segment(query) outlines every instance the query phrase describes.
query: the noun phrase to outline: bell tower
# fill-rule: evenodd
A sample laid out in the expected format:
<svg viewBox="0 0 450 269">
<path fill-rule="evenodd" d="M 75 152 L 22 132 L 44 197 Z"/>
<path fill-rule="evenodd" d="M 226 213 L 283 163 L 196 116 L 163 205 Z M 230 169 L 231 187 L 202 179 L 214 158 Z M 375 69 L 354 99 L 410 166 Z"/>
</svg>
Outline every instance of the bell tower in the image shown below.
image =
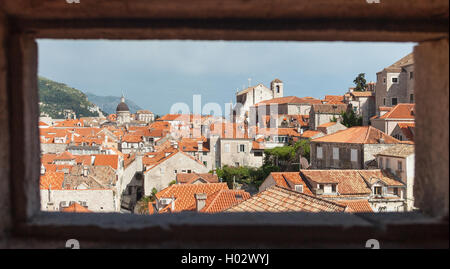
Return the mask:
<svg viewBox="0 0 450 269">
<path fill-rule="evenodd" d="M 273 97 L 274 98 L 284 97 L 283 96 L 283 82 L 277 78 L 271 82 L 271 89 Z"/>
</svg>

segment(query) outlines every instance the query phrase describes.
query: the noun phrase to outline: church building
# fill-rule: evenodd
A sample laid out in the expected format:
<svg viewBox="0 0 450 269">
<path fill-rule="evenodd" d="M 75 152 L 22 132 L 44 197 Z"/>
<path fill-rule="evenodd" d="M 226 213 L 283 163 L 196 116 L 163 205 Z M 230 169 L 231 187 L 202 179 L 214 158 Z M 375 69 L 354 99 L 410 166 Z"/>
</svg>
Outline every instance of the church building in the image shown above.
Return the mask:
<svg viewBox="0 0 450 269">
<path fill-rule="evenodd" d="M 248 118 L 250 107 L 262 101 L 269 100 L 274 98 L 283 97 L 283 82 L 278 79 L 274 79 L 270 85 L 270 89 L 265 86 L 261 83 L 255 86 L 249 87 L 241 91 L 236 93 L 236 104 L 232 111 L 231 119 L 236 122 L 248 121 Z"/>
</svg>

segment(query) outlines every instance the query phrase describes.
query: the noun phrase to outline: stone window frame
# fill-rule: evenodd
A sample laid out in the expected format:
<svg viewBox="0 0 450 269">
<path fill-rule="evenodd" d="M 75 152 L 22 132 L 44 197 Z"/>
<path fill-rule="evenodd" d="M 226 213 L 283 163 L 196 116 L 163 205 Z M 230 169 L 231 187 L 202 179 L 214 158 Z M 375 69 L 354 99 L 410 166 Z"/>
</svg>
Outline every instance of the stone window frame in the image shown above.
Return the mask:
<svg viewBox="0 0 450 269">
<path fill-rule="evenodd" d="M 267 6 L 250 0 L 245 6 L 242 1 L 232 0 L 222 12 L 211 12 L 222 6 L 215 0 L 209 1 L 204 7 L 198 4 L 184 5 L 173 1 L 157 6 L 153 3 L 127 3 L 129 17 L 122 15 L 121 1 L 113 0 L 106 4 L 88 3 L 90 12 L 51 1 L 42 0 L 39 5 L 34 5 L 30 8 L 15 8 L 12 0 L 1 4 L 0 40 L 6 43 L 7 50 L 0 46 L 0 55 L 7 56 L 5 60 L 0 58 L 0 65 L 8 71 L 0 70 L 0 102 L 7 92 L 9 122 L 7 128 L 9 144 L 7 161 L 10 169 L 0 171 L 9 180 L 6 186 L 10 186 L 11 192 L 5 192 L 11 201 L 6 207 L 10 209 L 5 217 L 11 219 L 12 239 L 38 238 L 44 241 L 57 240 L 66 240 L 76 235 L 78 239 L 93 242 L 93 246 L 104 246 L 108 242 L 167 246 L 170 241 L 176 245 L 192 243 L 197 245 L 218 244 L 252 246 L 264 244 L 297 246 L 314 241 L 323 244 L 340 244 L 345 238 L 346 245 L 363 246 L 367 238 L 376 238 L 388 245 L 403 240 L 402 244 L 420 244 L 447 238 L 442 242 L 448 246 L 448 207 L 421 202 L 427 212 L 436 216 L 445 208 L 444 217 L 415 222 L 416 218 L 406 214 L 358 214 L 348 215 L 324 213 L 316 214 L 301 213 L 273 215 L 269 213 L 214 215 L 172 214 L 148 216 L 126 216 L 114 213 L 106 214 L 52 213 L 39 211 L 38 177 L 39 173 L 39 149 L 37 123 L 39 113 L 37 105 L 37 54 L 35 38 L 41 37 L 52 38 L 163 39 L 285 40 L 300 41 L 406 41 L 421 42 L 418 50 L 421 55 L 431 54 L 430 60 L 419 56 L 418 66 L 440 62 L 439 52 L 433 53 L 433 49 L 443 47 L 448 49 L 448 16 L 436 15 L 436 10 L 448 10 L 448 1 L 434 1 L 429 9 L 427 1 L 417 1 L 417 5 L 403 10 L 395 1 L 387 1 L 380 5 L 369 5 L 362 0 L 355 13 L 355 1 L 331 0 L 326 3 L 315 4 L 298 1 L 286 1 L 271 7 L 271 18 L 256 18 L 257 14 L 268 14 L 264 11 Z M 388 10 L 401 10 L 402 16 L 391 14 Z M 433 186 L 443 180 L 431 177 Z M 272 232 L 261 238 L 260 233 L 268 230 Z M 448 190 L 437 194 L 448 198 Z M 432 85 L 432 89 L 440 90 L 440 86 Z M 402 230 L 402 226 L 414 229 Z M 4 144 L 5 139 L 0 138 L 0 143 Z M 254 222 L 256 214 L 260 221 Z M 418 104 L 418 119 L 421 112 Z M 5 118 L 0 118 L 2 125 Z"/>
</svg>

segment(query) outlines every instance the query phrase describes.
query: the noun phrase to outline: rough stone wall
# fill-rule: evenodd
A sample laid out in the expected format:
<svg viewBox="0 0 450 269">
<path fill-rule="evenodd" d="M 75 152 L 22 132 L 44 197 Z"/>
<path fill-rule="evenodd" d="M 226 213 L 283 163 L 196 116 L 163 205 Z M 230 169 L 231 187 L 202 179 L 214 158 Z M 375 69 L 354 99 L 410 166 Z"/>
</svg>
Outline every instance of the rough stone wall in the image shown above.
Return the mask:
<svg viewBox="0 0 450 269">
<path fill-rule="evenodd" d="M 236 162 L 238 162 L 240 166 L 260 167 L 263 163 L 263 156 L 254 156 L 253 150 L 251 152 L 252 146 L 252 139 L 220 139 L 220 150 L 221 154 L 220 159 L 222 168 L 225 165 L 231 166 L 235 166 Z M 245 145 L 245 152 L 238 152 L 238 147 L 241 143 Z M 229 153 L 225 149 L 225 145 L 229 143 Z"/>
<path fill-rule="evenodd" d="M 363 145 L 359 144 L 339 143 L 331 143 L 311 142 L 311 149 L 310 153 L 311 161 L 311 167 L 314 169 L 363 169 Z M 351 162 L 351 149 L 357 149 L 357 162 Z M 333 148 L 339 148 L 339 160 L 333 160 Z M 317 159 L 317 148 L 318 146 L 322 147 L 322 159 Z"/>
<path fill-rule="evenodd" d="M 174 170 L 177 170 L 177 173 L 179 173 L 183 170 L 190 170 L 197 173 L 207 173 L 210 171 L 204 165 L 180 152 L 171 157 L 150 170 L 144 174 L 144 190 L 146 196 L 150 195 L 153 188 L 155 188 L 159 191 L 167 187 L 170 182 L 177 179 Z"/>
<path fill-rule="evenodd" d="M 386 149 L 396 145 L 397 144 L 365 144 L 364 147 L 364 168 L 366 168 L 368 162 L 372 161 L 372 160 L 376 159 L 376 155 L 380 152 Z"/>
<path fill-rule="evenodd" d="M 60 202 L 65 201 L 68 206 L 70 201 L 74 201 L 78 203 L 81 201 L 86 202 L 89 210 L 96 212 L 118 212 L 117 205 L 119 202 L 114 196 L 114 190 L 94 190 L 84 189 L 82 190 L 52 190 L 50 196 L 57 210 L 59 211 Z M 40 190 L 41 204 L 41 209 L 46 212 L 46 206 L 49 199 L 49 195 L 48 190 Z M 120 203 L 119 206 L 120 209 Z"/>
<path fill-rule="evenodd" d="M 9 113 L 8 108 L 7 83 L 7 43 L 6 45 L 7 35 L 6 23 L 2 14 L 0 12 L 0 149 L 0 172 L 0 213 L 2 217 L 0 219 L 0 238 L 3 238 L 9 228 L 11 223 L 10 204 L 10 192 L 9 194 L 10 187 L 8 179 L 9 179 L 9 124 L 8 117 Z M 0 248 L 5 241 L 0 240 Z"/>
<path fill-rule="evenodd" d="M 416 117 L 415 140 L 421 142 L 416 144 L 416 167 L 414 189 L 416 206 L 423 210 L 423 211 L 432 215 L 448 215 L 449 201 L 449 47 L 448 38 L 441 40 L 424 42 L 414 48 L 414 53 L 415 61 Z"/>
<path fill-rule="evenodd" d="M 52 153 L 59 154 L 63 152 L 67 149 L 68 145 L 69 144 L 64 144 L 46 143 L 42 143 L 40 144 L 41 152 L 44 154 Z"/>
</svg>

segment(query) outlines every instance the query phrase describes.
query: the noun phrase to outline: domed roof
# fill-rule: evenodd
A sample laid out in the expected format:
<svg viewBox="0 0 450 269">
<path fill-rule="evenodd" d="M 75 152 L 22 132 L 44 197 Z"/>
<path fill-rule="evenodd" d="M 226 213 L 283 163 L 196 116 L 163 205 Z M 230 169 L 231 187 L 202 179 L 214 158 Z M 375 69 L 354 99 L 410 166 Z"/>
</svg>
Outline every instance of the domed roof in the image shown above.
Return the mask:
<svg viewBox="0 0 450 269">
<path fill-rule="evenodd" d="M 116 112 L 124 111 L 129 112 L 129 108 L 127 104 L 124 102 L 124 98 L 122 95 L 121 101 L 118 105 L 116 109 Z"/>
</svg>

